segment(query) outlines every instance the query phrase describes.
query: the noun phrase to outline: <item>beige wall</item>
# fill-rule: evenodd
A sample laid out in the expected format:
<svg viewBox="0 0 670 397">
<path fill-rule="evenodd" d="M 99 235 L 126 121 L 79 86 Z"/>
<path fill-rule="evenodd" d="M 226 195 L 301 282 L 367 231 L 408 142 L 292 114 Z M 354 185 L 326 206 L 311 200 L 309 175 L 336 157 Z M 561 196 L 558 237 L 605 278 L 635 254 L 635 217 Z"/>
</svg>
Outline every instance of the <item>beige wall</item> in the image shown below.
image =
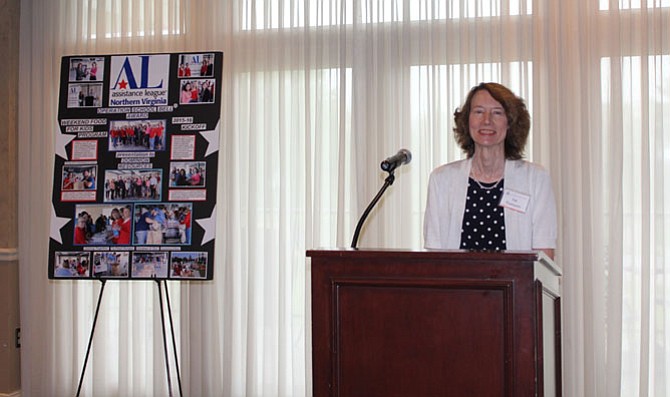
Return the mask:
<svg viewBox="0 0 670 397">
<path fill-rule="evenodd" d="M 0 395 L 10 395 L 20 389 L 20 350 L 15 345 L 15 331 L 19 326 L 19 289 L 17 248 L 18 244 L 17 233 L 18 229 L 17 180 L 18 75 L 19 59 L 19 10 L 20 0 L 0 0 L 0 88 L 0 212 L 3 220 L 0 229 Z"/>
</svg>

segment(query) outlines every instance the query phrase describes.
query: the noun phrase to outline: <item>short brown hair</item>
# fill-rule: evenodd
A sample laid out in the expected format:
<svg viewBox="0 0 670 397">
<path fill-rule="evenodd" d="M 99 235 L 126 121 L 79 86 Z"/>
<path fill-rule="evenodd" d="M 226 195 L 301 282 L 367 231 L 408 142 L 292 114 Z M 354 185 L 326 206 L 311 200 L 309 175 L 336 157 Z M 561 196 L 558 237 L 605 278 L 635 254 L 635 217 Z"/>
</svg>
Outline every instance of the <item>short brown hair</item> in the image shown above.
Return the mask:
<svg viewBox="0 0 670 397">
<path fill-rule="evenodd" d="M 510 90 L 506 87 L 497 83 L 481 83 L 471 89 L 463 106 L 454 112 L 454 116 L 455 126 L 453 130 L 457 142 L 468 158 L 474 156 L 475 144 L 469 132 L 469 117 L 471 109 L 471 103 L 474 96 L 479 90 L 485 90 L 489 92 L 491 96 L 503 106 L 508 122 L 508 128 L 504 144 L 505 154 L 506 159 L 515 160 L 523 158 L 524 150 L 529 133 L 530 127 L 530 116 L 523 99 L 517 96 Z"/>
</svg>

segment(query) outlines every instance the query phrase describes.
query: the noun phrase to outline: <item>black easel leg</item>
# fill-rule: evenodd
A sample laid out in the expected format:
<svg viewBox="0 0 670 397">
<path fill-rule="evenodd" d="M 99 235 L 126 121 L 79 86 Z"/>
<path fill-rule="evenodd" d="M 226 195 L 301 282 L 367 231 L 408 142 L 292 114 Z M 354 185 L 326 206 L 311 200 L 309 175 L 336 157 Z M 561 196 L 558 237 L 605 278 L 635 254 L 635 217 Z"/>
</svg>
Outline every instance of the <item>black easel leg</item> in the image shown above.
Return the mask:
<svg viewBox="0 0 670 397">
<path fill-rule="evenodd" d="M 162 295 L 162 291 L 160 283 L 160 280 L 156 280 L 159 296 L 159 302 L 160 308 L 161 320 L 163 339 L 163 343 L 166 369 L 168 385 L 169 396 L 171 397 L 173 396 L 172 391 L 171 375 L 170 374 L 169 362 L 166 333 L 164 316 L 164 312 Z"/>
<path fill-rule="evenodd" d="M 100 279 L 102 285 L 99 294 L 96 309 L 89 339 L 88 344 L 87 350 L 80 378 L 76 395 L 78 397 L 80 396 L 81 389 L 85 372 L 91 349 L 94 332 L 96 325 L 98 317 L 101 302 L 106 283 L 106 279 Z"/>
<path fill-rule="evenodd" d="M 173 350 L 177 375 L 178 384 L 180 397 L 183 397 L 182 385 L 181 381 L 179 364 L 176 345 L 174 328 L 173 323 L 173 319 L 171 309 L 170 298 L 169 298 L 167 282 L 166 280 L 163 280 L 168 311 L 172 340 Z"/>
</svg>

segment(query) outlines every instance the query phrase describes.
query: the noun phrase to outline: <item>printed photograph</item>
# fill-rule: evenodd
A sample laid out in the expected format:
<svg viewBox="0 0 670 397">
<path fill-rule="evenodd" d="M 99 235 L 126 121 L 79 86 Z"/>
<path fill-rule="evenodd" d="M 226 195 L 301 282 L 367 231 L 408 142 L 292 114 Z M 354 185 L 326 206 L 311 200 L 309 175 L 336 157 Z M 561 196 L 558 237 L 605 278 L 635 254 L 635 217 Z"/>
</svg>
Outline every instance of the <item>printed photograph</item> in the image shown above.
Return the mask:
<svg viewBox="0 0 670 397">
<path fill-rule="evenodd" d="M 215 58 L 213 53 L 208 53 L 204 54 L 180 54 L 179 59 L 179 65 L 177 74 L 179 78 L 198 77 L 213 77 L 214 75 L 213 71 Z"/>
<path fill-rule="evenodd" d="M 102 80 L 104 73 L 104 57 L 74 57 L 70 58 L 69 81 L 93 81 Z"/>
<path fill-rule="evenodd" d="M 132 267 L 131 274 L 133 278 L 167 278 L 168 274 L 168 253 L 164 252 L 134 252 L 132 255 Z"/>
<path fill-rule="evenodd" d="M 55 252 L 54 271 L 54 277 L 61 278 L 88 278 L 90 275 L 90 253 L 86 252 Z"/>
<path fill-rule="evenodd" d="M 170 181 L 169 186 L 172 187 L 205 187 L 206 162 L 202 161 L 189 161 L 185 162 L 170 162 Z"/>
<path fill-rule="evenodd" d="M 134 223 L 134 245 L 161 245 L 165 244 L 174 245 L 186 245 L 191 243 L 191 235 L 192 223 L 191 219 L 192 203 L 161 203 L 157 204 L 145 203 L 135 204 Z"/>
<path fill-rule="evenodd" d="M 170 278 L 177 279 L 204 279 L 207 275 L 207 252 L 171 252 L 170 271 Z"/>
<path fill-rule="evenodd" d="M 68 84 L 68 92 L 67 107 L 70 108 L 98 107 L 102 107 L 102 99 L 103 87 L 102 83 L 77 83 L 77 84 Z"/>
<path fill-rule="evenodd" d="M 180 81 L 180 95 L 179 104 L 189 104 L 214 103 L 214 94 L 215 80 L 211 79 L 184 79 Z"/>
<path fill-rule="evenodd" d="M 93 277 L 100 278 L 127 278 L 129 275 L 129 260 L 130 256 L 129 252 L 117 252 L 110 251 L 106 252 L 93 252 Z"/>
<path fill-rule="evenodd" d="M 166 120 L 114 120 L 110 121 L 109 140 L 109 151 L 161 151 L 165 150 L 166 134 Z"/>
<path fill-rule="evenodd" d="M 69 190 L 73 191 L 78 190 L 95 190 L 97 186 L 96 183 L 97 165 L 88 164 L 86 165 L 74 165 L 70 164 L 68 165 L 64 165 L 62 169 L 62 179 L 61 190 Z"/>
<path fill-rule="evenodd" d="M 75 224 L 73 240 L 74 245 L 131 245 L 132 223 L 131 217 L 133 209 L 131 204 L 121 206 L 96 204 L 81 204 L 75 206 Z"/>
<path fill-rule="evenodd" d="M 105 171 L 104 189 L 104 202 L 143 201 L 161 201 L 161 193 L 162 169 L 132 170 L 117 170 L 114 169 Z"/>
</svg>

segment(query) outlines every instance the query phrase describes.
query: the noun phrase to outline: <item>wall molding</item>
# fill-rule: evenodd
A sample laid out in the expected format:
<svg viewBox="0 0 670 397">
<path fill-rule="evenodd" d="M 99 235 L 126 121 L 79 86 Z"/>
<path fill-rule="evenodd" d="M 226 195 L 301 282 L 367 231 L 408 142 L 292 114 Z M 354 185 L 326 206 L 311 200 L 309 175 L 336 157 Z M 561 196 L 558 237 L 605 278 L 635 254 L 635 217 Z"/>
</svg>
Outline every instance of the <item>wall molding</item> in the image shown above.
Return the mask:
<svg viewBox="0 0 670 397">
<path fill-rule="evenodd" d="M 18 249 L 16 248 L 0 248 L 0 262 L 13 262 L 18 261 Z M 2 397 L 2 394 L 0 394 L 0 397 Z"/>
</svg>

